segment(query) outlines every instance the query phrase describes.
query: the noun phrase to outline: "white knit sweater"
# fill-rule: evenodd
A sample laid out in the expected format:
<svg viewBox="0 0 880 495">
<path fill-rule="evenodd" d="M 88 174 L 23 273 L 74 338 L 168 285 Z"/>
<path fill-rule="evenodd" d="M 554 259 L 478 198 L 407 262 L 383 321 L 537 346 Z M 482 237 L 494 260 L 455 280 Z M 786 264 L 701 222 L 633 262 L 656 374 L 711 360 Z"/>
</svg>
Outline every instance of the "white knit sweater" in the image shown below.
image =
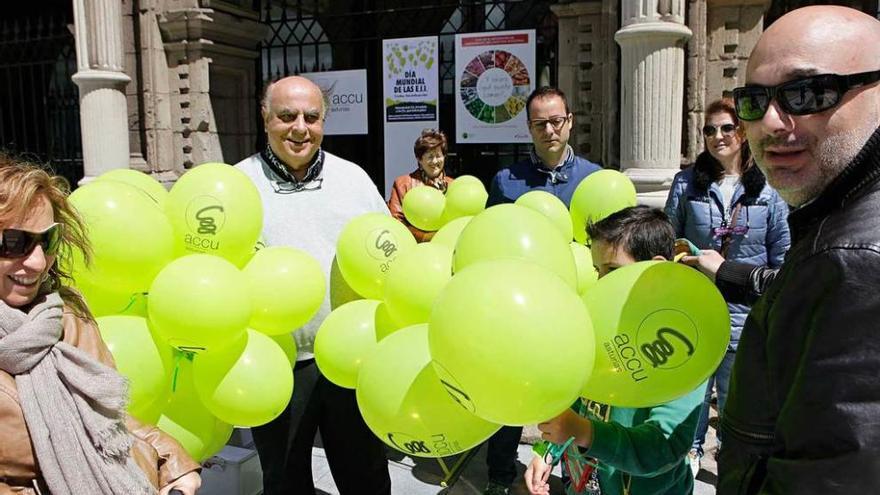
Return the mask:
<svg viewBox="0 0 880 495">
<path fill-rule="evenodd" d="M 316 331 L 331 309 L 347 301 L 359 298 L 343 280 L 337 269 L 331 271 L 339 235 L 349 220 L 364 213 L 379 212 L 390 214 L 386 205 L 374 184 L 364 170 L 357 165 L 325 151 L 323 170 L 314 183 L 320 182 L 320 189 L 308 189 L 292 193 L 276 192 L 272 182 L 280 179 L 268 166 L 258 154 L 254 154 L 234 166 L 249 176 L 258 189 L 263 203 L 264 217 L 262 233 L 263 240 L 267 246 L 290 246 L 306 251 L 318 260 L 327 276 L 328 293 L 317 315 L 303 327 L 293 333 L 298 349 L 298 360 L 313 358 L 313 347 Z"/>
</svg>

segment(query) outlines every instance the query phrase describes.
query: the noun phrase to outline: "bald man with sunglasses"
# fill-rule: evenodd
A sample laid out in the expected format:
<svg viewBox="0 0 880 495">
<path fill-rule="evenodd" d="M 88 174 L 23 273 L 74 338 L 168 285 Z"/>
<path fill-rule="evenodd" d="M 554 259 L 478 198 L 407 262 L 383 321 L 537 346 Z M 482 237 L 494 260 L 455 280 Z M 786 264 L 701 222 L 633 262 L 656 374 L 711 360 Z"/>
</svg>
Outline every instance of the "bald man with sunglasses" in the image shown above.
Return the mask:
<svg viewBox="0 0 880 495">
<path fill-rule="evenodd" d="M 793 243 L 782 267 L 752 309 L 743 330 L 722 422 L 724 444 L 720 453 L 718 494 L 835 494 L 876 493 L 880 484 L 880 273 L 880 69 L 880 20 L 845 7 L 817 6 L 795 10 L 776 21 L 763 33 L 748 62 L 745 87 L 733 90 L 737 113 L 745 128 L 755 160 L 771 184 L 793 209 L 788 219 Z M 717 275 L 718 281 L 747 283 L 755 267 L 724 263 Z"/>
</svg>

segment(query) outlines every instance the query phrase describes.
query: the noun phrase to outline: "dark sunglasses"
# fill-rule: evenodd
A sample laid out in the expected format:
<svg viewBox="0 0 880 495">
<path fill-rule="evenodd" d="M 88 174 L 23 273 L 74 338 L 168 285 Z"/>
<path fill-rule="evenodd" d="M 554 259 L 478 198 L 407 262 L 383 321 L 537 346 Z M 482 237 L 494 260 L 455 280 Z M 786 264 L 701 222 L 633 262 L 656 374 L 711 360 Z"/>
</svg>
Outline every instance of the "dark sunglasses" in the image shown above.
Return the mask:
<svg viewBox="0 0 880 495">
<path fill-rule="evenodd" d="M 737 126 L 733 124 L 724 124 L 718 127 L 708 124 L 702 128 L 702 132 L 705 137 L 714 137 L 719 129 L 720 129 L 722 135 L 726 137 L 732 136 L 736 132 Z"/>
<path fill-rule="evenodd" d="M 735 88 L 733 92 L 737 116 L 743 121 L 753 121 L 761 119 L 774 99 L 778 102 L 780 108 L 790 115 L 805 115 L 817 113 L 830 109 L 838 104 L 843 94 L 852 89 L 871 84 L 880 80 L 880 70 L 847 75 L 827 74 L 808 77 L 787 82 L 774 87 L 759 86 L 755 85 Z"/>
<path fill-rule="evenodd" d="M 49 256 L 57 254 L 61 241 L 61 224 L 55 223 L 43 232 L 31 232 L 19 229 L 13 229 L 9 228 L 0 230 L 0 258 L 21 258 L 30 255 L 37 245 L 40 245 L 45 254 Z"/>
</svg>

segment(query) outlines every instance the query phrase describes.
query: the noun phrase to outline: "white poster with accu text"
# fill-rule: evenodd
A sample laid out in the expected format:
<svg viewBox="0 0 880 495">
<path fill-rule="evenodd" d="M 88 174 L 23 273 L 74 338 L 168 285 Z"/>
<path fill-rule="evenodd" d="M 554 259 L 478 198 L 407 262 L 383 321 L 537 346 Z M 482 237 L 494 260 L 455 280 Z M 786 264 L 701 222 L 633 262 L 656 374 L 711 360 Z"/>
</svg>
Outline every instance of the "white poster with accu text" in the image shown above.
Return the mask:
<svg viewBox="0 0 880 495">
<path fill-rule="evenodd" d="M 384 137 L 385 183 L 386 199 L 390 196 L 392 185 L 396 177 L 412 172 L 418 167 L 413 150 L 414 143 L 424 128 L 439 128 L 438 69 L 439 63 L 438 36 L 383 40 Z"/>
<path fill-rule="evenodd" d="M 535 31 L 531 30 L 462 34 L 456 35 L 455 42 L 456 134 L 455 139 L 457 143 L 527 143 L 531 141 L 527 126 L 525 107 L 526 100 L 535 87 Z"/>
<path fill-rule="evenodd" d="M 365 69 L 355 70 L 318 72 L 300 74 L 304 77 L 314 82 L 321 88 L 328 106 L 324 130 L 324 135 L 359 135 L 368 134 L 367 83 L 367 73 Z"/>
</svg>

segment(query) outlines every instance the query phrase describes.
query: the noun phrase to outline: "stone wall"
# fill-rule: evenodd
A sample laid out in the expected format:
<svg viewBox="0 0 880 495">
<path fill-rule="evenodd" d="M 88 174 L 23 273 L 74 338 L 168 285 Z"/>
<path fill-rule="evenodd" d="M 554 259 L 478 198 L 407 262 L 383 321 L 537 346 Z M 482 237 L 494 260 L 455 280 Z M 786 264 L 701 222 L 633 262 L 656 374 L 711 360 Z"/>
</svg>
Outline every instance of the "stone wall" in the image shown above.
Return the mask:
<svg viewBox="0 0 880 495">
<path fill-rule="evenodd" d="M 570 142 L 577 153 L 608 168 L 620 168 L 619 105 L 619 50 L 612 38 L 619 24 L 618 2 L 614 0 L 595 0 L 554 5 L 552 9 L 559 19 L 559 86 L 568 96 L 575 118 L 575 123 Z"/>
<path fill-rule="evenodd" d="M 732 89 L 745 83 L 745 72 L 748 58 L 763 30 L 763 16 L 770 4 L 770 0 L 688 0 L 688 25 L 694 34 L 688 45 L 686 110 L 683 164 L 692 163 L 703 148 L 703 140 L 700 132 L 704 118 L 704 109 L 707 104 L 729 94 Z"/>
<path fill-rule="evenodd" d="M 133 79 L 126 89 L 131 157 L 130 167 L 153 174 L 160 181 L 171 183 L 188 168 L 208 161 L 235 162 L 252 153 L 258 126 L 255 106 L 257 43 L 264 36 L 265 28 L 259 21 L 259 13 L 244 5 L 253 2 L 206 0 L 123 0 L 125 71 Z"/>
</svg>

